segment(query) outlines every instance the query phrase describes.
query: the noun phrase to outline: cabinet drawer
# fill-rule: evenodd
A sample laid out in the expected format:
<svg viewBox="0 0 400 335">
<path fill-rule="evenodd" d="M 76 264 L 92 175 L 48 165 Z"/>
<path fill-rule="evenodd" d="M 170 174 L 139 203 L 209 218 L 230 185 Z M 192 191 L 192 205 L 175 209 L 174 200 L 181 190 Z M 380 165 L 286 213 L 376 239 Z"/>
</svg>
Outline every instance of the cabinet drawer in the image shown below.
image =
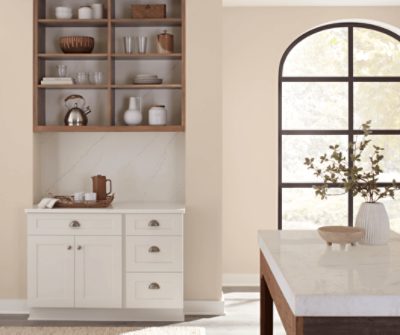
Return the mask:
<svg viewBox="0 0 400 335">
<path fill-rule="evenodd" d="M 183 308 L 183 275 L 180 273 L 128 273 L 126 276 L 126 308 L 170 308 L 172 309 Z"/>
<path fill-rule="evenodd" d="M 42 214 L 38 215 L 28 215 L 28 234 L 31 235 L 121 235 L 122 227 L 122 219 L 121 215 L 109 214 Z"/>
<path fill-rule="evenodd" d="M 126 231 L 127 235 L 182 235 L 183 227 L 183 215 L 175 214 L 130 214 L 126 216 Z"/>
<path fill-rule="evenodd" d="M 182 271 L 183 246 L 182 237 L 178 236 L 128 236 L 126 240 L 126 271 L 131 272 L 145 272 L 149 271 L 158 272 L 178 272 Z"/>
</svg>

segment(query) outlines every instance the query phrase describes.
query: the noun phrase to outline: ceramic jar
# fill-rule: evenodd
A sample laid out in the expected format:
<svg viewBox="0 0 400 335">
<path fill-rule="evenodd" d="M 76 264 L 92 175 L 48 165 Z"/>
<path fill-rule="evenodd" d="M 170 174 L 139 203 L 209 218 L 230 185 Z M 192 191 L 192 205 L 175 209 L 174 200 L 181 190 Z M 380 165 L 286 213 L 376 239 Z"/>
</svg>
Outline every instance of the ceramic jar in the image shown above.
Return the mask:
<svg viewBox="0 0 400 335">
<path fill-rule="evenodd" d="M 141 98 L 139 97 L 131 97 L 130 100 L 129 104 L 129 108 L 124 114 L 124 122 L 128 125 L 137 125 L 141 124 L 143 118 L 141 110 Z"/>
<path fill-rule="evenodd" d="M 91 7 L 87 6 L 83 6 L 79 8 L 78 13 L 78 18 L 81 19 L 92 19 L 93 17 L 93 11 Z"/>
<path fill-rule="evenodd" d="M 167 110 L 164 105 L 160 105 L 158 106 L 154 106 L 150 108 L 149 113 L 149 124 L 152 125 L 166 125 L 167 123 Z"/>
<path fill-rule="evenodd" d="M 103 17 L 103 4 L 99 3 L 95 3 L 91 5 L 93 17 L 95 19 L 102 19 Z"/>
<path fill-rule="evenodd" d="M 363 203 L 360 208 L 357 215 L 356 220 L 355 226 L 360 227 L 365 229 L 365 234 L 363 239 L 359 242 L 363 244 L 376 245 L 384 245 L 388 243 L 390 236 L 390 229 L 389 218 L 384 205 L 381 203 Z"/>
</svg>

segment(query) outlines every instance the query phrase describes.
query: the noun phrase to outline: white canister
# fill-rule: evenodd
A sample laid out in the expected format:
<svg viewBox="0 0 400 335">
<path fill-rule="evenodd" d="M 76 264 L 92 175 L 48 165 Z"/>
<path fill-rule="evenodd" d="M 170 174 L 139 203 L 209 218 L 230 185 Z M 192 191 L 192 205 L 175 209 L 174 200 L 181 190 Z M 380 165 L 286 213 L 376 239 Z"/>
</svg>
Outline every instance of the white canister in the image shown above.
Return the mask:
<svg viewBox="0 0 400 335">
<path fill-rule="evenodd" d="M 162 105 L 157 105 L 159 106 L 154 106 L 150 108 L 149 113 L 149 124 L 152 125 L 166 125 L 167 123 L 167 109 Z"/>
<path fill-rule="evenodd" d="M 91 7 L 87 6 L 83 6 L 79 8 L 78 13 L 78 18 L 81 19 L 92 19 L 93 17 L 93 11 Z"/>
<path fill-rule="evenodd" d="M 93 18 L 96 19 L 102 19 L 103 17 L 103 4 L 99 3 L 95 3 L 91 5 Z"/>
</svg>

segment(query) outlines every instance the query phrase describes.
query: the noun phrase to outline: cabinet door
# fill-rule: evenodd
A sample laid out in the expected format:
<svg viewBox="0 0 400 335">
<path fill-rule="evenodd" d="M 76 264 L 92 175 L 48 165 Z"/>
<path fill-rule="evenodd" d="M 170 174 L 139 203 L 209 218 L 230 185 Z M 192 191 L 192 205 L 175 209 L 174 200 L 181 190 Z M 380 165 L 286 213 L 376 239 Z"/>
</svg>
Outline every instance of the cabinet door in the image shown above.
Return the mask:
<svg viewBox="0 0 400 335">
<path fill-rule="evenodd" d="M 75 307 L 80 308 L 122 308 L 122 238 L 117 236 L 76 236 L 75 241 Z"/>
<path fill-rule="evenodd" d="M 28 304 L 32 307 L 74 307 L 74 237 L 68 236 L 32 236 L 28 238 Z"/>
</svg>

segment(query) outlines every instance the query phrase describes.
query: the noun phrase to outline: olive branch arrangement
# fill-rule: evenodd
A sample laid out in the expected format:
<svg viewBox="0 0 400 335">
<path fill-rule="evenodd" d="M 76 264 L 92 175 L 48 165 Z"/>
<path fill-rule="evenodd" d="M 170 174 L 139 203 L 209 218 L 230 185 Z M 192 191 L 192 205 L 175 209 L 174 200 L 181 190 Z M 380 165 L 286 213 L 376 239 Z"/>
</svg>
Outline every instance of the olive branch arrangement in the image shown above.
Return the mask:
<svg viewBox="0 0 400 335">
<path fill-rule="evenodd" d="M 329 146 L 330 153 L 326 153 L 319 157 L 319 162 L 314 158 L 305 158 L 304 164 L 310 169 L 314 171 L 314 175 L 323 180 L 323 184 L 314 186 L 316 196 L 320 196 L 323 200 L 330 196 L 339 194 L 329 193 L 329 186 L 337 186 L 344 189 L 344 194 L 350 191 L 353 197 L 360 195 L 364 198 L 365 202 L 374 203 L 385 197 L 390 197 L 394 199 L 395 191 L 400 189 L 400 185 L 394 179 L 391 185 L 383 187 L 377 187 L 378 177 L 383 171 L 380 166 L 380 164 L 384 157 L 383 153 L 384 149 L 373 144 L 373 152 L 369 159 L 369 169 L 365 168 L 361 163 L 361 158 L 364 152 L 371 142 L 369 136 L 371 133 L 371 121 L 362 124 L 363 137 L 358 143 L 357 136 L 355 141 L 349 143 L 348 149 L 351 156 L 352 166 L 347 162 L 347 152 L 340 151 L 338 144 Z"/>
</svg>

